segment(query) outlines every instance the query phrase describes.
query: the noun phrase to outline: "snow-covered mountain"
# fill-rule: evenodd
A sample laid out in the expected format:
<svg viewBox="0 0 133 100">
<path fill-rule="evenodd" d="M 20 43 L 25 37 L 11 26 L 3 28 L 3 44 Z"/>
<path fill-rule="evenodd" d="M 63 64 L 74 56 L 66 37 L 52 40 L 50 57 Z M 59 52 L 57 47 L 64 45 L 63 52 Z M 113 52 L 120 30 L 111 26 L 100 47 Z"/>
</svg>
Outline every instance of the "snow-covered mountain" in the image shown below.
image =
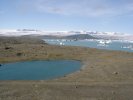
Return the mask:
<svg viewBox="0 0 133 100">
<path fill-rule="evenodd" d="M 4 29 L 0 29 L 0 36 L 16 36 L 29 35 L 66 35 L 69 33 L 66 31 L 57 31 L 59 32 L 55 31 L 46 31 L 40 30 L 26 29 L 22 29 L 12 30 Z"/>
<path fill-rule="evenodd" d="M 54 35 L 59 36 L 66 36 L 80 34 L 88 34 L 94 37 L 104 39 L 120 39 L 129 40 L 133 40 L 133 36 L 132 34 L 128 34 L 115 32 L 106 32 L 90 31 L 45 31 L 41 30 L 27 29 L 20 29 L 14 30 L 4 29 L 0 29 L 0 36 L 15 36 L 30 35 L 35 35 L 33 36 L 38 35 L 49 35 L 56 36 Z"/>
<path fill-rule="evenodd" d="M 91 35 L 98 38 L 107 39 L 111 39 L 124 40 L 133 40 L 133 34 L 120 33 L 116 32 L 92 32 Z"/>
</svg>

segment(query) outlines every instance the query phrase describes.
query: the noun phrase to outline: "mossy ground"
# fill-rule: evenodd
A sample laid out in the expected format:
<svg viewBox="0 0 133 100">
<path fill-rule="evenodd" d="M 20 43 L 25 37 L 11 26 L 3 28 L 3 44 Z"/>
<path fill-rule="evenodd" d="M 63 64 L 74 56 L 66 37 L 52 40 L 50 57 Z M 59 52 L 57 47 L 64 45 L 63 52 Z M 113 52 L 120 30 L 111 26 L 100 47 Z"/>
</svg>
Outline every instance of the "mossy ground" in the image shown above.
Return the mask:
<svg viewBox="0 0 133 100">
<path fill-rule="evenodd" d="M 12 38 L 8 38 L 10 41 L 6 42 L 6 38 L 4 41 L 1 38 L 0 49 L 0 63 L 14 62 L 18 61 L 33 60 L 44 60 L 61 59 L 80 60 L 83 64 L 82 69 L 79 71 L 61 78 L 45 81 L 46 80 L 34 81 L 0 81 L 0 100 L 132 100 L 133 96 L 133 53 L 123 52 L 119 51 L 115 51 L 99 50 L 90 48 L 86 48 L 66 46 L 57 46 L 45 44 L 38 40 L 34 41 L 34 39 L 30 39 L 30 43 L 27 39 L 26 39 L 20 42 L 21 38 L 21 36 L 19 40 L 15 38 L 16 43 L 12 42 Z M 31 40 L 33 41 L 32 43 Z"/>
</svg>

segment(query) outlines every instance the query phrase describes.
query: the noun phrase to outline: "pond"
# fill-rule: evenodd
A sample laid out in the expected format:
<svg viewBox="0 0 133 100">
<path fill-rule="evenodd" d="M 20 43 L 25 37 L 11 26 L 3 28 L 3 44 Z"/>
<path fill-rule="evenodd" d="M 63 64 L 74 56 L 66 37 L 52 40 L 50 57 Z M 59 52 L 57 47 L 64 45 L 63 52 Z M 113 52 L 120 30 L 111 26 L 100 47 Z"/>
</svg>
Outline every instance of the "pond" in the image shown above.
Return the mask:
<svg viewBox="0 0 133 100">
<path fill-rule="evenodd" d="M 80 61 L 70 60 L 51 60 L 47 61 L 31 61 L 19 62 L 3 64 L 0 67 L 0 80 L 46 80 L 53 79 L 65 76 L 66 75 L 74 72 L 80 70 L 81 66 L 81 62 Z"/>
</svg>

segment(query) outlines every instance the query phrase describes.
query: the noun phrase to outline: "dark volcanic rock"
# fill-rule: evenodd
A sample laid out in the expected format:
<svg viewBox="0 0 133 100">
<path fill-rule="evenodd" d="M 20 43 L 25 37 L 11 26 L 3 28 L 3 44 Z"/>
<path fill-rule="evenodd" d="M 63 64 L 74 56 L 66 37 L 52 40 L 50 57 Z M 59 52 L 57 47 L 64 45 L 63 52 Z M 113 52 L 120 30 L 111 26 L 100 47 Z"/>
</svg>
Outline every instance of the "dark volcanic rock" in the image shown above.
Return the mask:
<svg viewBox="0 0 133 100">
<path fill-rule="evenodd" d="M 12 49 L 12 47 L 5 47 L 5 51 L 6 50 Z"/>
<path fill-rule="evenodd" d="M 20 56 L 22 55 L 22 53 L 18 53 L 15 55 Z"/>
</svg>

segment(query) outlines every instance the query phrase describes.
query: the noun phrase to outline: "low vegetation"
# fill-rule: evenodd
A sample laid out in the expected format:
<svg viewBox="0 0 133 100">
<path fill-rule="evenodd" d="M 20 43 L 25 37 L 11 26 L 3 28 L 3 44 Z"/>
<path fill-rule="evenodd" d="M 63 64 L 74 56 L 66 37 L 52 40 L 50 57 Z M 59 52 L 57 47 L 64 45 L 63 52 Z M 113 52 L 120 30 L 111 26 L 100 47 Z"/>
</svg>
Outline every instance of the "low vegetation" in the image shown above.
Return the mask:
<svg viewBox="0 0 133 100">
<path fill-rule="evenodd" d="M 132 100 L 133 96 L 133 53 L 117 51 L 115 51 L 99 50 L 91 48 L 86 48 L 66 46 L 59 46 L 49 45 L 45 43 L 45 42 L 34 37 L 29 39 L 27 38 L 17 37 L 13 38 L 0 37 L 0 63 L 1 65 L 7 62 L 12 62 L 28 60 L 40 60 L 63 59 L 67 59 L 80 60 L 83 64 L 82 69 L 79 71 L 75 73 L 69 75 L 65 75 L 65 77 L 60 78 L 52 80 L 28 81 L 0 81 L 0 100 Z"/>
</svg>

